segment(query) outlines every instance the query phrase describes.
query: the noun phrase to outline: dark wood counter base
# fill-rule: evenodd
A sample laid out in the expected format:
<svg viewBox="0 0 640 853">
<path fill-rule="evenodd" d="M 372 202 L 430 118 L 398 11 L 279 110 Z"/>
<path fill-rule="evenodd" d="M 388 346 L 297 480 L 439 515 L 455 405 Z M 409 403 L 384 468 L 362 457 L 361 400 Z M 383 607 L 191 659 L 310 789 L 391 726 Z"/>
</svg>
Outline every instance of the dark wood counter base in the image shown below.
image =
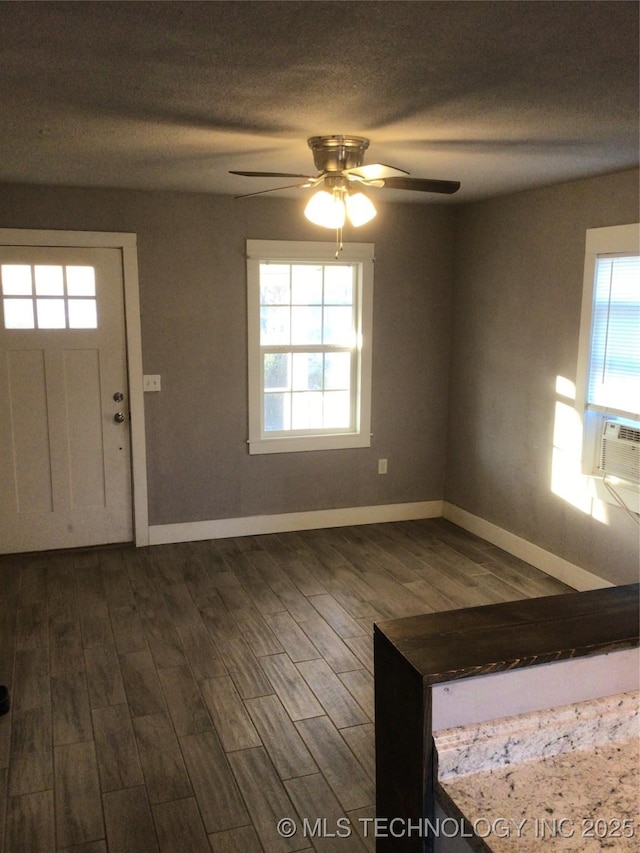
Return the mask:
<svg viewBox="0 0 640 853">
<path fill-rule="evenodd" d="M 639 583 L 593 591 L 558 595 L 385 621 L 374 625 L 376 756 L 376 815 L 383 825 L 397 818 L 398 832 L 376 839 L 377 853 L 422 853 L 433 849 L 433 839 L 415 831 L 402 833 L 402 826 L 417 826 L 421 819 L 434 817 L 437 763 L 432 734 L 432 684 L 634 647 L 639 644 Z"/>
</svg>

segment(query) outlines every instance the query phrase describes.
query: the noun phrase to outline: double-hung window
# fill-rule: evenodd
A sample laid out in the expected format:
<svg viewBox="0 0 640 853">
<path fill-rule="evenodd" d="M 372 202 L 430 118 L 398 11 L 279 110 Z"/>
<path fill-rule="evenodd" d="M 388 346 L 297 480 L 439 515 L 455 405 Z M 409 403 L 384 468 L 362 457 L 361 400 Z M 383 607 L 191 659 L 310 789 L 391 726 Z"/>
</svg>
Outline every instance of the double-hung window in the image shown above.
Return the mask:
<svg viewBox="0 0 640 853">
<path fill-rule="evenodd" d="M 247 240 L 249 395 L 249 449 L 252 454 L 370 446 L 371 357 L 373 254 L 373 244 L 345 244 L 337 259 L 334 243 Z"/>
<path fill-rule="evenodd" d="M 586 474 L 604 476 L 611 475 L 627 485 L 640 483 L 640 230 L 638 224 L 587 230 L 577 401 L 584 414 L 583 470 Z"/>
</svg>

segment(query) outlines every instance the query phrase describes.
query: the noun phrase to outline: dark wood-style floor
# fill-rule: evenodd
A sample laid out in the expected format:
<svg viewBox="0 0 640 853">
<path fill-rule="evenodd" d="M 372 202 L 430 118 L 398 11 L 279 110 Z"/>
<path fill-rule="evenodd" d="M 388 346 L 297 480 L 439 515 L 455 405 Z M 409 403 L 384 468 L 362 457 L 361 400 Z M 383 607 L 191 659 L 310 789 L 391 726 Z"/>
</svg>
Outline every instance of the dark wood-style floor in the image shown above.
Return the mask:
<svg viewBox="0 0 640 853">
<path fill-rule="evenodd" d="M 441 519 L 136 548 L 128 547 L 0 559 L 0 682 L 11 686 L 12 712 L 0 719 L 0 852 L 11 853 L 53 851 L 139 853 L 147 851 L 241 853 L 300 850 L 372 851 L 373 837 L 362 838 L 363 818 L 373 816 L 374 776 L 372 627 L 375 620 L 570 591 L 565 585 Z M 326 832 L 335 831 L 337 819 L 348 817 L 354 832 L 348 837 L 281 837 L 275 827 L 286 816 L 296 820 L 326 818 Z"/>
</svg>

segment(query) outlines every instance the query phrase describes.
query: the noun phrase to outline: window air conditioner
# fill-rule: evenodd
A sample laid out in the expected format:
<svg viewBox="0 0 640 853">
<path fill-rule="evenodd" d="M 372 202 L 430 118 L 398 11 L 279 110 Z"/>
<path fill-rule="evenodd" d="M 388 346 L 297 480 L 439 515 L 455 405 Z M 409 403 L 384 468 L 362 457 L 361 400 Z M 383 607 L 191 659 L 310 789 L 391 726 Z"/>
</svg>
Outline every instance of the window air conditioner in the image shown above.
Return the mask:
<svg viewBox="0 0 640 853">
<path fill-rule="evenodd" d="M 605 421 L 602 437 L 599 467 L 603 474 L 609 474 L 636 484 L 640 484 L 640 426 L 629 426 L 616 421 Z"/>
</svg>

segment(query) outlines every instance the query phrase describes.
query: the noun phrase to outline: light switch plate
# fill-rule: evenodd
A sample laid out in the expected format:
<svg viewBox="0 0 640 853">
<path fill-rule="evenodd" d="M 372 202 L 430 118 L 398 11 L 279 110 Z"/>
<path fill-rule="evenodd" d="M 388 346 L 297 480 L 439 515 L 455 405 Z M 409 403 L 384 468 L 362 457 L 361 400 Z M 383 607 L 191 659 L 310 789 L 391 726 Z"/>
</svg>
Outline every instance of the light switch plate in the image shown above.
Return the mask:
<svg viewBox="0 0 640 853">
<path fill-rule="evenodd" d="M 144 392 L 157 392 L 161 391 L 161 375 L 144 375 L 143 380 L 143 388 Z"/>
</svg>

